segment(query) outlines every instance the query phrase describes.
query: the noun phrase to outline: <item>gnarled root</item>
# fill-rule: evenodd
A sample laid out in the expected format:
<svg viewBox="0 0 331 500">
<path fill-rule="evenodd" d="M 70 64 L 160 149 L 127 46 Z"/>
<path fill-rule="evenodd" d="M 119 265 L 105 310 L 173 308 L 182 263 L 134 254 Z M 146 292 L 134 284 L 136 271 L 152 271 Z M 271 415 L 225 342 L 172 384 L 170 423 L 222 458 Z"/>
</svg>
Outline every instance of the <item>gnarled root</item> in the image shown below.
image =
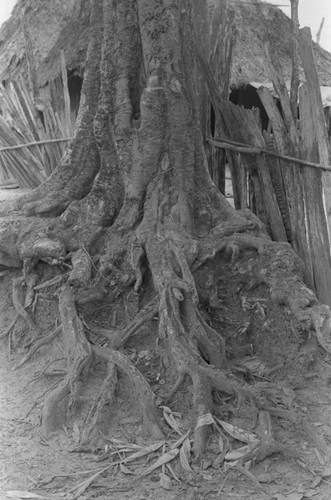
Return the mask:
<svg viewBox="0 0 331 500">
<path fill-rule="evenodd" d="M 117 351 L 102 347 L 92 346 L 93 351 L 97 356 L 106 361 L 114 364 L 127 375 L 135 387 L 143 418 L 144 425 L 149 434 L 156 439 L 162 439 L 164 435 L 160 425 L 156 407 L 155 404 L 155 398 L 149 384 L 141 373 L 130 361 L 126 356 Z"/>
<path fill-rule="evenodd" d="M 154 285 L 158 292 L 160 300 L 159 310 L 160 324 L 159 322 L 160 337 L 164 338 L 167 346 L 168 354 L 174 362 L 178 373 L 178 384 L 174 387 L 178 388 L 185 375 L 191 378 L 193 385 L 193 404 L 196 420 L 212 410 L 212 388 L 215 387 L 231 394 L 239 392 L 240 384 L 229 380 L 220 370 L 227 367 L 224 342 L 220 335 L 205 323 L 201 315 L 196 309 L 198 302 L 197 292 L 193 278 L 185 259 L 183 248 L 178 246 L 176 240 L 158 238 L 154 237 L 153 240 L 148 240 L 146 247 L 148 259 L 152 270 Z M 194 452 L 197 457 L 202 455 L 208 440 L 209 426 L 202 425 L 197 427 L 194 438 Z"/>
<path fill-rule="evenodd" d="M 107 374 L 94 403 L 91 407 L 85 419 L 79 446 L 84 447 L 87 445 L 97 446 L 99 435 L 98 437 L 99 427 L 100 429 L 99 421 L 101 420 L 102 412 L 106 403 L 111 404 L 114 398 L 117 380 L 116 364 L 108 362 L 107 365 Z"/>
<path fill-rule="evenodd" d="M 69 285 L 65 284 L 60 294 L 59 301 L 59 306 L 64 336 L 64 341 L 67 353 L 67 375 L 57 388 L 48 395 L 45 401 L 42 413 L 42 428 L 45 435 L 47 435 L 54 431 L 59 425 L 57 413 L 57 408 L 60 402 L 70 393 L 73 401 L 76 393 L 75 385 L 80 375 L 84 372 L 89 369 L 92 359 L 92 351 L 90 343 L 87 340 L 84 333 L 84 328 L 77 314 L 74 297 Z"/>
<path fill-rule="evenodd" d="M 105 337 L 108 341 L 108 345 L 111 349 L 118 350 L 122 349 L 132 336 L 139 331 L 139 330 L 146 322 L 151 320 L 157 313 L 158 309 L 158 302 L 156 298 L 154 298 L 143 308 L 142 308 L 130 323 L 124 328 L 120 330 L 115 330 L 100 328 L 93 327 L 93 331 L 99 336 Z"/>
<path fill-rule="evenodd" d="M 31 315 L 26 311 L 23 305 L 24 301 L 23 287 L 26 280 L 22 277 L 20 278 L 15 278 L 13 281 L 13 291 L 12 293 L 13 303 L 18 314 L 26 321 L 30 328 L 33 338 L 40 337 L 42 336 L 42 333 L 38 326 L 35 322 Z"/>
</svg>

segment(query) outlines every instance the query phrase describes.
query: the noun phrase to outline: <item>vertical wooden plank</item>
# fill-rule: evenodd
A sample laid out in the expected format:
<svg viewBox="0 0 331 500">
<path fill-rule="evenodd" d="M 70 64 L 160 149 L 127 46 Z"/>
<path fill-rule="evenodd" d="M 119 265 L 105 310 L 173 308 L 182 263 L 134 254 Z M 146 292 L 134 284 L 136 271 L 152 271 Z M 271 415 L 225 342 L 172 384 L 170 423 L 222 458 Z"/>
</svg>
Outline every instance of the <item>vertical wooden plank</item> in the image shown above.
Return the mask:
<svg viewBox="0 0 331 500">
<path fill-rule="evenodd" d="M 283 221 L 288 241 L 292 244 L 291 225 L 289 211 L 288 206 L 288 202 L 287 195 L 284 182 L 284 177 L 282 169 L 282 165 L 279 159 L 269 155 L 267 155 L 268 161 L 267 163 L 269 170 L 272 182 L 275 192 L 277 200 L 278 206 L 279 206 Z M 265 146 L 268 151 L 272 152 L 276 152 L 274 137 L 271 131 L 271 123 L 269 120 L 269 124 L 268 128 L 270 128 L 269 133 L 264 130 L 263 134 L 266 146 Z"/>
<path fill-rule="evenodd" d="M 274 48 L 269 42 L 265 42 L 264 47 L 274 88 L 280 100 L 283 113 L 283 119 L 289 138 L 293 150 L 292 154 L 296 156 L 299 152 L 299 140 L 296 127 L 296 124 L 293 117 L 290 103 L 290 99 L 284 78 L 283 76 L 281 64 L 278 56 Z"/>
<path fill-rule="evenodd" d="M 226 178 L 226 164 L 227 162 L 226 155 L 225 151 L 218 148 L 217 147 L 216 154 L 216 161 L 218 172 L 218 181 L 217 185 L 220 191 L 224 194 L 226 194 L 225 192 Z"/>
<path fill-rule="evenodd" d="M 291 12 L 292 48 L 292 70 L 291 81 L 290 98 L 290 102 L 293 118 L 296 123 L 298 116 L 298 94 L 300 82 L 299 73 L 299 44 L 298 40 L 299 30 L 299 21 L 298 10 L 299 0 L 290 0 L 291 4 Z"/>
<path fill-rule="evenodd" d="M 323 108 L 318 77 L 315 65 L 310 28 L 303 28 L 299 34 L 299 49 L 307 83 L 301 88 L 300 93 L 301 151 L 304 158 L 310 161 L 314 161 L 326 165 L 330 163 L 330 154 L 328 140 L 328 135 Z M 321 301 L 331 306 L 331 273 L 330 269 L 331 255 L 331 173 L 327 171 L 322 171 L 319 178 L 315 182 L 315 194 L 311 192 L 312 204 L 317 213 L 320 212 L 321 221 L 318 228 L 311 226 L 311 238 L 320 241 L 320 246 L 324 245 L 324 253 L 328 253 L 321 262 L 318 253 L 316 257 L 317 261 L 316 267 L 322 268 L 325 274 L 321 280 L 323 291 L 318 295 Z M 309 173 L 309 177 L 317 177 L 317 173 Z M 307 178 L 310 187 L 312 185 Z"/>
<path fill-rule="evenodd" d="M 261 186 L 260 179 L 256 171 L 251 173 L 250 177 L 251 189 L 251 199 L 250 201 L 252 210 L 261 221 L 268 227 L 268 221 L 266 218 L 264 203 Z"/>
<path fill-rule="evenodd" d="M 63 50 L 60 51 L 61 69 L 63 91 L 64 103 L 65 129 L 66 137 L 71 137 L 72 129 L 71 125 L 70 106 L 70 99 L 68 87 L 68 79 L 64 52 Z"/>
<path fill-rule="evenodd" d="M 247 208 L 247 172 L 246 168 L 247 164 L 246 158 L 242 158 L 244 157 L 228 150 L 226 154 L 228 159 L 229 164 L 232 178 L 234 200 L 236 209 L 243 209 Z M 235 195 L 237 199 L 236 203 Z"/>
<path fill-rule="evenodd" d="M 253 111 L 236 106 L 230 102 L 223 102 L 221 111 L 228 130 L 231 131 L 231 138 L 239 142 L 260 147 L 264 147 L 264 141 L 262 133 L 259 129 Z M 277 241 L 287 241 L 286 233 L 272 184 L 269 171 L 264 158 L 258 155 L 255 160 L 260 181 L 265 210 L 273 237 Z"/>
<path fill-rule="evenodd" d="M 286 194 L 287 204 L 290 218 L 291 236 L 293 248 L 303 260 L 305 264 L 305 271 L 304 275 L 306 283 L 312 288 L 315 289 L 311 249 L 309 243 L 308 230 L 305 213 L 306 211 L 304 190 L 305 186 L 302 169 L 294 163 L 280 161 Z M 276 149 L 279 153 L 287 155 L 293 155 L 295 147 L 291 142 L 284 122 L 275 102 L 269 91 L 262 87 L 258 90 L 258 94 L 271 122 Z"/>
<path fill-rule="evenodd" d="M 314 60 L 313 47 L 311 37 L 311 33 L 309 28 L 302 28 L 299 33 L 299 45 L 300 55 L 305 74 L 311 107 L 312 114 L 310 120 L 314 122 L 314 136 L 317 143 L 318 150 L 319 162 L 325 165 L 329 165 L 329 154 L 327 130 L 324 115 L 319 81 Z"/>
<path fill-rule="evenodd" d="M 316 289 L 319 300 L 331 306 L 331 261 L 327 221 L 323 200 L 323 191 L 322 178 L 325 174 L 320 170 L 307 167 L 303 167 L 305 183 L 305 196 L 306 212 L 309 240 L 313 257 L 312 262 Z M 311 119 L 312 113 L 310 96 L 307 85 L 300 88 L 300 98 L 299 103 L 300 107 L 301 139 L 304 146 L 305 157 L 311 161 L 318 161 L 318 147 L 314 139 L 315 131 L 315 122 Z"/>
<path fill-rule="evenodd" d="M 219 94 L 224 100 L 228 100 L 230 89 L 230 85 L 232 58 L 237 38 L 237 30 L 235 24 L 235 13 L 226 0 L 216 0 L 214 4 L 214 9 L 212 13 L 210 24 L 210 65 L 215 81 L 217 82 Z M 245 169 L 235 153 L 218 150 L 218 156 L 215 157 L 219 171 L 218 182 L 219 189 L 224 193 L 225 189 L 225 169 L 226 161 L 228 161 L 232 179 L 234 205 L 236 209 L 242 208 L 243 204 L 242 177 L 245 176 Z M 219 115 L 216 111 L 215 116 L 214 137 L 225 136 L 219 119 Z"/>
</svg>

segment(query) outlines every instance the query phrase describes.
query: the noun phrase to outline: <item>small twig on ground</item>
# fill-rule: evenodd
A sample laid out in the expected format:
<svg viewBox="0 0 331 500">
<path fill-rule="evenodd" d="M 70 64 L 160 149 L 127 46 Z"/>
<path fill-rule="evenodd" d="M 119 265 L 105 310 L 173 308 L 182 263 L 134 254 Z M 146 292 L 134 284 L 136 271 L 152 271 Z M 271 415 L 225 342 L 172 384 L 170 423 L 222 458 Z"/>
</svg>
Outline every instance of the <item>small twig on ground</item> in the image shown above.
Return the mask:
<svg viewBox="0 0 331 500">
<path fill-rule="evenodd" d="M 59 385 L 60 381 L 56 381 L 55 383 L 46 390 L 39 396 L 38 397 L 30 409 L 25 416 L 26 419 L 34 409 L 36 405 L 38 405 L 41 399 L 49 392 L 53 389 L 54 389 Z"/>
<path fill-rule="evenodd" d="M 46 288 L 56 285 L 60 285 L 66 280 L 69 275 L 69 273 L 65 273 L 50 279 L 51 280 L 49 280 L 34 287 L 35 292 L 36 291 L 39 291 Z"/>
<path fill-rule="evenodd" d="M 24 388 L 26 388 L 28 385 L 42 377 L 47 371 L 48 368 L 54 363 L 58 361 L 61 361 L 67 358 L 62 357 L 64 358 L 58 358 L 53 360 L 49 362 L 43 370 L 35 377 L 29 381 L 27 383 Z M 64 374 L 65 376 L 65 373 Z"/>
<path fill-rule="evenodd" d="M 32 346 L 28 352 L 25 356 L 14 368 L 16 370 L 29 360 L 35 352 L 36 352 L 44 345 L 50 342 L 62 331 L 62 326 L 60 325 L 48 335 L 46 337 L 42 338 Z"/>
</svg>

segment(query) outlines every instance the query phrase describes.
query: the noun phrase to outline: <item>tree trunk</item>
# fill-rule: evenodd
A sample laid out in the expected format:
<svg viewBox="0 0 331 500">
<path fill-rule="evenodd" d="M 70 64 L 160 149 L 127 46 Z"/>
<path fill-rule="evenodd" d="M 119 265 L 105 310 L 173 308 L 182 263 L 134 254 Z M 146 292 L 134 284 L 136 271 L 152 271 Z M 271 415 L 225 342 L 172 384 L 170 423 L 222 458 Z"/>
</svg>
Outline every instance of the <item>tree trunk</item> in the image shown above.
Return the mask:
<svg viewBox="0 0 331 500">
<path fill-rule="evenodd" d="M 190 0 L 103 0 L 91 0 L 90 37 L 79 116 L 74 140 L 58 168 L 44 184 L 20 200 L 18 213 L 9 219 L 3 218 L 0 227 L 1 264 L 23 266 L 25 282 L 41 261 L 53 266 L 61 276 L 57 277 L 60 315 L 67 359 L 67 376 L 45 399 L 41 424 L 45 433 L 53 431 L 60 423 L 55 416 L 58 405 L 69 397 L 75 401 L 78 379 L 86 380 L 98 357 L 109 366 L 100 397 L 101 402 L 108 389 L 115 398 L 116 369 L 125 374 L 135 387 L 145 428 L 156 438 L 163 435 L 162 424 L 153 393 L 146 379 L 126 355 L 125 344 L 158 314 L 158 330 L 150 330 L 150 343 L 158 339 L 158 355 L 169 383 L 177 381 L 168 395 L 169 401 L 187 376 L 192 384 L 192 413 L 196 422 L 213 410 L 212 391 L 220 391 L 263 404 L 253 387 L 232 374 L 222 332 L 211 326 L 206 311 L 222 307 L 218 291 L 223 265 L 232 266 L 233 272 L 244 277 L 251 288 L 263 284 L 269 291 L 271 301 L 286 305 L 307 330 L 315 332 L 322 343 L 329 330 L 329 310 L 318 305 L 315 298 L 302 282 L 301 262 L 288 245 L 272 243 L 258 220 L 248 211 L 235 211 L 213 183 L 209 175 L 201 130 L 202 90 L 195 50 L 199 37 L 195 30 L 201 25 L 194 16 L 203 9 L 204 19 L 208 19 L 207 7 Z M 90 343 L 76 309 L 101 300 L 113 305 L 123 303 L 128 310 L 127 325 L 119 328 L 114 314 L 111 329 L 92 328 L 94 344 Z M 210 425 L 201 423 L 194 432 L 194 452 L 199 457 L 206 446 Z M 106 337 L 108 344 L 101 349 L 97 339 Z M 247 264 L 247 250 L 253 261 Z"/>
</svg>

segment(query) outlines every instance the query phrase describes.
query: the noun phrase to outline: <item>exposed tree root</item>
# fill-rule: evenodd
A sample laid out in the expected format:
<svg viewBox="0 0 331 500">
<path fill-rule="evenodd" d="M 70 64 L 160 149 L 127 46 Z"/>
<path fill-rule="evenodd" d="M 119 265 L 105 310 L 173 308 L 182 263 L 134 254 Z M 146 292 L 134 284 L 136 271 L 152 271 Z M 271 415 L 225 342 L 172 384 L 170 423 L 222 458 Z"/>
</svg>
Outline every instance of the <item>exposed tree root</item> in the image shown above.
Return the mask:
<svg viewBox="0 0 331 500">
<path fill-rule="evenodd" d="M 93 327 L 93 332 L 98 335 L 99 335 L 108 339 L 108 345 L 111 349 L 118 350 L 122 349 L 129 340 L 145 323 L 153 318 L 157 314 L 158 308 L 158 302 L 156 298 L 148 303 L 144 308 L 142 308 L 132 321 L 122 330 L 114 330 L 102 328 Z"/>
<path fill-rule="evenodd" d="M 61 422 L 59 409 L 68 397 L 69 404 L 75 401 L 78 383 L 92 367 L 93 355 L 107 363 L 108 371 L 100 392 L 86 419 L 82 441 L 90 439 L 107 399 L 115 397 L 116 370 L 124 372 L 135 389 L 145 429 L 157 440 L 164 436 L 151 387 L 144 376 L 125 354 L 119 351 L 141 327 L 158 313 L 158 345 L 161 345 L 166 378 L 174 370 L 177 381 L 168 395 L 168 400 L 178 391 L 185 377 L 191 380 L 193 417 L 196 423 L 213 410 L 213 392 L 219 391 L 232 396 L 239 406 L 246 400 L 254 407 L 265 408 L 262 391 L 232 373 L 223 335 L 207 323 L 202 296 L 196 284 L 196 273 L 222 252 L 231 264 L 234 274 L 245 276 L 248 291 L 262 284 L 269 289 L 271 300 L 288 309 L 310 335 L 316 335 L 321 345 L 330 350 L 331 315 L 329 309 L 319 305 L 313 293 L 302 282 L 302 264 L 289 245 L 272 243 L 261 223 L 249 211 L 235 212 L 210 179 L 201 130 L 196 77 L 197 67 L 192 47 L 194 42 L 193 3 L 187 2 L 179 9 L 175 2 L 167 2 L 119 0 L 115 2 L 91 0 L 90 38 L 76 134 L 69 151 L 49 180 L 19 202 L 24 213 L 43 217 L 2 218 L 0 226 L 0 266 L 23 269 L 24 278 L 15 279 L 13 287 L 13 301 L 18 314 L 27 322 L 35 337 L 42 337 L 40 329 L 24 307 L 33 303 L 33 292 L 48 286 L 61 285 L 58 295 L 67 371 L 65 378 L 48 391 L 42 412 L 42 428 L 45 435 L 55 431 Z M 103 297 L 110 303 L 124 304 L 121 319 L 129 324 L 120 330 L 115 321 L 111 329 L 92 329 L 93 338 L 106 337 L 109 347 L 90 344 L 76 308 Z M 259 414 L 259 436 L 262 444 L 250 455 L 257 462 L 274 452 L 286 450 L 272 437 L 269 414 Z M 32 273 L 40 261 L 61 267 L 71 266 L 70 272 L 40 285 L 34 286 Z M 209 425 L 198 425 L 194 434 L 194 454 L 201 457 L 208 441 Z M 206 278 L 209 309 L 218 309 L 220 301 L 212 275 Z M 19 366 L 26 362 L 36 350 L 58 334 L 56 330 L 34 344 Z M 125 299 L 134 296 L 134 319 L 127 320 Z M 28 295 L 24 303 L 22 285 L 28 285 Z M 152 293 L 154 298 L 143 308 L 138 309 Z M 242 259 L 249 252 L 257 258 Z"/>
<path fill-rule="evenodd" d="M 40 329 L 35 322 L 31 315 L 25 310 L 23 305 L 24 301 L 23 287 L 26 279 L 22 278 L 15 278 L 13 281 L 13 290 L 12 294 L 13 302 L 15 308 L 18 314 L 26 321 L 30 328 L 32 334 L 32 338 L 41 337 L 42 333 Z"/>
<path fill-rule="evenodd" d="M 159 423 L 160 419 L 157 413 L 155 402 L 155 397 L 148 383 L 141 373 L 130 361 L 126 356 L 116 351 L 104 347 L 92 346 L 93 352 L 99 357 L 110 363 L 113 363 L 129 377 L 136 390 L 137 396 L 141 410 L 146 431 L 153 437 L 156 439 L 162 439 L 164 434 Z"/>
<path fill-rule="evenodd" d="M 87 286 L 91 278 L 91 273 L 92 267 L 91 262 L 91 258 L 84 249 L 79 249 L 75 252 L 74 252 L 71 258 L 72 270 L 69 276 L 68 281 L 71 286 L 76 288 L 83 287 Z"/>
<path fill-rule="evenodd" d="M 34 288 L 37 284 L 38 278 L 37 274 L 32 272 L 27 272 L 29 273 L 25 273 L 25 278 L 26 292 L 25 296 L 24 307 L 25 309 L 31 306 L 34 302 L 35 296 L 35 292 Z"/>
<path fill-rule="evenodd" d="M 259 414 L 258 425 L 255 431 L 259 438 L 259 445 L 246 455 L 244 457 L 242 461 L 243 463 L 252 460 L 254 464 L 254 462 L 258 462 L 262 461 L 267 457 L 275 453 L 282 453 L 287 456 L 297 457 L 297 459 L 300 455 L 297 451 L 287 446 L 285 446 L 281 443 L 275 440 L 272 433 L 272 426 L 269 412 L 265 411 L 261 411 Z"/>
<path fill-rule="evenodd" d="M 70 393 L 73 403 L 76 393 L 75 386 L 79 376 L 84 372 L 89 369 L 92 361 L 92 352 L 90 344 L 85 337 L 83 325 L 78 317 L 72 292 L 68 284 L 66 284 L 61 291 L 59 299 L 59 305 L 61 317 L 64 341 L 67 353 L 67 375 L 57 388 L 48 395 L 45 401 L 42 413 L 42 428 L 45 435 L 47 435 L 54 431 L 58 426 L 56 409 L 59 403 Z"/>
<path fill-rule="evenodd" d="M 57 394 L 57 388 L 60 386 L 58 385 L 62 382 L 57 381 L 54 383 L 41 394 L 40 394 L 27 413 L 25 417 L 26 419 L 34 409 L 35 407 L 41 405 L 39 404 L 44 404 L 48 393 L 52 393 Z M 56 426 L 54 426 L 53 431 L 57 430 L 59 428 Z M 65 396 L 66 394 L 60 399 L 62 400 Z M 55 415 L 53 418 L 54 418 L 55 421 Z"/>
<path fill-rule="evenodd" d="M 103 29 L 103 12 L 102 3 L 92 3 L 90 19 L 90 36 L 87 54 L 86 67 L 81 95 L 81 105 L 77 120 L 75 137 L 70 149 L 56 170 L 44 184 L 20 200 L 20 205 L 27 215 L 47 215 L 56 216 L 62 214 L 72 201 L 85 197 L 89 192 L 94 179 L 100 167 L 99 152 L 94 137 L 93 128 L 94 116 L 98 106 L 100 86 L 100 63 Z"/>
<path fill-rule="evenodd" d="M 196 421 L 204 415 L 211 412 L 213 407 L 212 391 L 216 390 L 236 396 L 239 406 L 247 399 L 253 406 L 264 407 L 260 392 L 233 375 L 226 357 L 225 342 L 221 335 L 208 325 L 198 308 L 200 301 L 193 273 L 220 252 L 230 254 L 233 267 L 242 266 L 240 256 L 248 250 L 256 250 L 258 254 L 255 265 L 247 270 L 251 287 L 263 283 L 268 286 L 272 300 L 289 308 L 296 318 L 300 320 L 306 329 L 328 333 L 329 310 L 318 305 L 313 293 L 308 290 L 300 280 L 301 262 L 293 253 L 289 245 L 273 243 L 246 219 L 219 222 L 206 238 L 195 241 L 189 234 L 182 231 L 178 233 L 177 224 L 167 226 L 155 221 L 155 212 L 159 218 L 164 206 L 160 192 L 154 187 L 146 201 L 144 217 L 132 236 L 132 232 L 118 234 L 112 241 L 108 240 L 108 262 L 109 282 L 115 283 L 114 295 L 133 286 L 136 291 L 141 289 L 148 265 L 158 297 L 154 299 L 123 329 L 92 329 L 95 335 L 107 338 L 110 348 L 91 346 L 84 334 L 84 329 L 75 309 L 74 288 L 79 302 L 83 288 L 88 292 L 95 269 L 92 258 L 83 247 L 71 253 L 72 271 L 66 275 L 68 279 L 60 294 L 60 309 L 68 362 L 68 375 L 46 396 L 42 416 L 43 431 L 46 435 L 55 430 L 59 424 L 56 410 L 63 399 L 69 395 L 74 399 L 76 391 L 75 386 L 78 379 L 90 365 L 92 351 L 99 357 L 127 374 L 138 394 L 145 428 L 157 439 L 163 435 L 152 391 L 144 378 L 127 357 L 113 349 L 122 349 L 134 333 L 159 312 L 159 334 L 167 347 L 167 356 L 176 365 L 178 380 L 168 397 L 172 397 L 186 376 L 191 377 L 193 393 L 192 402 Z M 84 440 L 94 439 L 92 430 L 99 419 L 108 393 L 111 398 L 116 385 L 116 378 L 109 374 L 94 405 L 90 410 L 83 433 Z M 194 437 L 194 455 L 201 456 L 208 441 L 210 426 L 197 426 Z M 15 282 L 14 300 L 24 312 L 22 294 L 23 277 Z M 37 349 L 52 337 L 47 337 L 36 344 L 19 364 L 26 362 Z M 40 286 L 51 286 L 66 278 L 61 277 L 34 288 L 39 290 Z M 268 443 L 268 450 L 281 451 L 281 446 Z M 26 255 L 38 255 L 32 244 Z M 214 290 L 213 306 L 217 308 L 217 294 Z M 150 230 L 154 225 L 155 231 L 152 238 Z"/>
<path fill-rule="evenodd" d="M 272 428 L 270 416 L 267 411 L 260 411 L 258 417 L 258 425 L 254 431 L 257 435 L 259 439 L 253 448 L 237 462 L 235 466 L 239 472 L 246 476 L 254 485 L 259 490 L 263 491 L 264 489 L 256 478 L 245 466 L 245 464 L 250 462 L 252 464 L 260 462 L 266 458 L 276 453 L 281 453 L 288 457 L 300 458 L 299 452 L 289 446 L 285 446 L 274 438 L 272 432 Z"/>
<path fill-rule="evenodd" d="M 117 378 L 116 367 L 114 363 L 107 363 L 107 374 L 103 382 L 99 392 L 85 419 L 82 433 L 79 445 L 83 447 L 87 444 L 92 445 L 97 445 L 98 439 L 100 436 L 98 435 L 100 427 L 99 422 L 103 410 L 106 403 L 110 406 L 113 401 L 115 395 L 115 391 L 117 383 Z"/>
</svg>

